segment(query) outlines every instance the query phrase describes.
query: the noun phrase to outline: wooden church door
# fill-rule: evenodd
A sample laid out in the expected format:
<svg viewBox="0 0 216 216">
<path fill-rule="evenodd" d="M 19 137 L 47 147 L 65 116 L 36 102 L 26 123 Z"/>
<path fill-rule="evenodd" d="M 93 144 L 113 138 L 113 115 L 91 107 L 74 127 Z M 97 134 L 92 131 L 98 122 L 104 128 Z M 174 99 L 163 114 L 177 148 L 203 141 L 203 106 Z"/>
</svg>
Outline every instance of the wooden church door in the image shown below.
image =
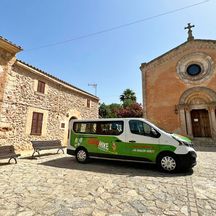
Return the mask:
<svg viewBox="0 0 216 216">
<path fill-rule="evenodd" d="M 194 138 L 195 137 L 211 137 L 211 134 L 210 125 L 208 111 L 203 109 L 204 110 L 192 110 L 191 113 L 192 129 Z"/>
</svg>

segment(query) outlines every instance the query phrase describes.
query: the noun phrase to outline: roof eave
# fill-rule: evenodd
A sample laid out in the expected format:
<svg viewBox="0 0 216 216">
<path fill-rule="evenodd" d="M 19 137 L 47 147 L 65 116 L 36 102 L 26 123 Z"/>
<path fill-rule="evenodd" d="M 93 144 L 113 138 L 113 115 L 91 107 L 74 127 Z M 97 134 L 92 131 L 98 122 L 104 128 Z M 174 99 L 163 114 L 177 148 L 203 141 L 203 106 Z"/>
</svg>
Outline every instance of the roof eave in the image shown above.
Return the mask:
<svg viewBox="0 0 216 216">
<path fill-rule="evenodd" d="M 142 68 L 143 69 L 154 62 L 155 61 L 160 59 L 173 51 L 177 49 L 178 49 L 184 45 L 188 43 L 200 41 L 201 42 L 209 42 L 216 43 L 216 40 L 204 39 L 193 39 L 195 40 L 190 40 L 185 42 L 174 48 L 159 56 L 146 63 L 141 63 L 140 69 L 142 72 Z"/>
<path fill-rule="evenodd" d="M 7 40 L 2 37 L 0 37 L 0 47 L 1 47 L 9 51 L 10 52 L 15 54 L 23 50 L 21 47 L 14 44 Z"/>
</svg>

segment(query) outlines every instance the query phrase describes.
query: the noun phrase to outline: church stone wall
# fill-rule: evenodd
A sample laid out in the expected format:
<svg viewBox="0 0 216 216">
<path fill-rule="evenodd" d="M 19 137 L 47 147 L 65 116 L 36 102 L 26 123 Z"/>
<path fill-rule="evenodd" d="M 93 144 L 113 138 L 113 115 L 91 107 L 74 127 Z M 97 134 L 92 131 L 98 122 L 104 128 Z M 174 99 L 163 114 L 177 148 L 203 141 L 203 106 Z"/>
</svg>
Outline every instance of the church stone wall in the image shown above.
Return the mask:
<svg viewBox="0 0 216 216">
<path fill-rule="evenodd" d="M 68 126 L 69 118 L 74 117 L 83 119 L 86 118 L 90 119 L 98 117 L 98 100 L 90 96 L 73 90 L 52 80 L 52 78 L 46 78 L 42 75 L 34 73 L 32 71 L 22 67 L 17 62 L 13 65 L 13 69 L 8 71 L 6 85 L 4 89 L 4 95 L 1 113 L 1 117 L 5 125 L 6 125 L 4 133 L 0 134 L 0 145 L 6 145 L 10 144 L 14 145 L 17 151 L 28 150 L 32 150 L 30 140 L 39 140 L 60 139 L 65 145 L 67 140 Z M 43 113 L 43 120 L 42 135 L 40 136 L 30 135 L 32 119 L 32 115 L 34 111 Z M 36 91 L 37 83 L 39 79 L 45 82 L 45 95 Z M 87 99 L 91 99 L 91 107 L 87 108 Z M 64 123 L 64 128 L 60 127 L 62 123 Z"/>
<path fill-rule="evenodd" d="M 181 129 L 180 122 L 180 117 L 178 107 L 179 101 L 182 94 L 188 89 L 193 87 L 197 87 L 201 86 L 209 88 L 216 91 L 216 73 L 215 69 L 216 55 L 215 51 L 216 47 L 215 43 L 209 42 L 205 42 L 197 40 L 188 42 L 164 55 L 158 58 L 147 64 L 143 64 L 141 68 L 144 79 L 143 80 L 143 95 L 145 96 L 143 100 L 145 111 L 146 109 L 146 118 L 150 120 L 166 130 L 173 132 L 184 133 Z M 211 76 L 206 79 L 200 80 L 202 81 L 198 83 L 180 79 L 179 75 L 177 73 L 177 66 L 179 61 L 186 55 L 190 56 L 197 52 L 199 53 L 203 53 L 211 57 L 213 64 L 211 68 L 212 72 Z"/>
</svg>

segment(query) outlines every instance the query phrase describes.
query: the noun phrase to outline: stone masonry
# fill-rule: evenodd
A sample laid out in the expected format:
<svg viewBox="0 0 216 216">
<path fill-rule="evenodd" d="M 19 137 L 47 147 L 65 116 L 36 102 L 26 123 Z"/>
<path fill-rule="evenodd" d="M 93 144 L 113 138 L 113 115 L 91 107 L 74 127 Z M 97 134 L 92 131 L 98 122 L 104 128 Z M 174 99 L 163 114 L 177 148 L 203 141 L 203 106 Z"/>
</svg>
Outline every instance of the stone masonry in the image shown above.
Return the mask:
<svg viewBox="0 0 216 216">
<path fill-rule="evenodd" d="M 216 98 L 216 72 L 215 68 L 216 56 L 216 41 L 212 40 L 191 40 L 184 43 L 153 60 L 147 63 L 143 63 L 140 68 L 142 72 L 143 94 L 144 116 L 166 130 L 183 134 L 193 138 L 191 120 L 190 114 L 192 110 L 203 109 L 208 110 L 212 137 L 216 138 L 216 122 L 215 118 Z M 185 72 L 189 64 L 198 64 L 202 69 L 200 76 L 190 76 Z M 190 90 L 190 94 L 188 94 L 188 90 Z M 186 100 L 181 100 L 182 97 Z"/>
<path fill-rule="evenodd" d="M 17 151 L 31 150 L 30 140 L 41 140 L 60 139 L 64 145 L 67 141 L 68 125 L 70 118 L 90 119 L 98 117 L 98 108 L 99 98 L 73 86 L 34 67 L 16 59 L 15 53 L 10 53 L 6 47 L 0 47 L 0 128 L 0 145 L 14 145 Z M 32 113 L 34 112 L 42 112 L 44 117 L 41 136 L 31 135 Z M 37 84 L 39 79 L 45 82 L 45 90 L 44 94 L 37 91 Z M 0 40 L 6 41 L 8 46 L 13 46 L 12 44 L 4 39 L 0 38 Z M 90 107 L 87 107 L 87 100 L 90 100 Z"/>
</svg>

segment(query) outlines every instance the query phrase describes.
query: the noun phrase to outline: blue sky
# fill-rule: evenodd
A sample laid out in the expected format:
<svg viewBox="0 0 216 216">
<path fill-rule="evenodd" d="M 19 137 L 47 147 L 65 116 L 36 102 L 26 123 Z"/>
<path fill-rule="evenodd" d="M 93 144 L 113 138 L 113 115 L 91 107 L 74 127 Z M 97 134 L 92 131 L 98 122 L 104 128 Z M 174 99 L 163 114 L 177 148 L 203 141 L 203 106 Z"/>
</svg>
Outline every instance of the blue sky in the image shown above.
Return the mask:
<svg viewBox="0 0 216 216">
<path fill-rule="evenodd" d="M 138 102 L 142 102 L 141 74 L 139 67 L 141 63 L 147 62 L 156 57 L 186 41 L 187 37 L 187 33 L 183 28 L 190 22 L 195 25 L 193 32 L 195 38 L 204 39 L 216 39 L 216 30 L 215 26 L 216 14 L 216 0 L 211 0 L 207 1 L 187 0 L 176 1 L 166 0 L 69 0 L 36 0 L 32 1 L 26 0 L 1 0 L 1 5 L 0 22 L 1 26 L 0 35 L 17 44 L 23 47 L 24 51 L 20 52 L 16 57 L 82 89 L 94 94 L 94 88 L 88 85 L 88 83 L 97 83 L 97 95 L 101 100 L 107 104 L 112 103 L 119 103 L 119 97 L 126 88 L 132 89 L 137 95 Z M 55 46 L 48 46 L 45 48 L 38 48 L 49 44 L 54 44 L 58 42 L 70 40 L 78 37 L 150 17 L 184 7 L 195 4 L 201 2 L 206 2 L 174 13 L 162 16 L 112 31 L 84 38 L 79 40 L 75 40 Z"/>
</svg>

